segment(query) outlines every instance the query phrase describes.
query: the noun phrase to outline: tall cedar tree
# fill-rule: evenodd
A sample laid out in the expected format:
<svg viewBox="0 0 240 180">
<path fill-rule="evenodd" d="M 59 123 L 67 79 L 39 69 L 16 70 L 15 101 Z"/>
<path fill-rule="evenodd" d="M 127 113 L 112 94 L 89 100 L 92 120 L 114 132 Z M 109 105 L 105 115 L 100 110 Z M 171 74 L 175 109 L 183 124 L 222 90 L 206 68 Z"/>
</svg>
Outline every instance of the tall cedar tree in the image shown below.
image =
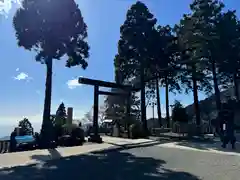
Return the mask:
<svg viewBox="0 0 240 180">
<path fill-rule="evenodd" d="M 56 112 L 55 124 L 61 126 L 65 124 L 66 122 L 67 115 L 66 113 L 66 109 L 64 103 L 62 102 L 59 106 Z"/>
<path fill-rule="evenodd" d="M 203 38 L 201 36 L 201 31 L 199 30 L 196 17 L 189 15 L 184 15 L 183 19 L 179 22 L 181 23 L 175 27 L 175 30 L 178 38 L 178 42 L 180 47 L 181 53 L 181 73 L 180 77 L 183 85 L 185 85 L 185 89 L 187 94 L 191 90 L 193 91 L 194 101 L 194 108 L 196 116 L 196 123 L 199 127 L 201 125 L 199 105 L 198 98 L 198 90 L 202 90 L 207 93 L 211 92 L 211 85 L 208 78 L 206 77 L 205 70 L 205 66 L 203 61 L 204 49 L 202 45 Z"/>
<path fill-rule="evenodd" d="M 19 46 L 31 51 L 35 51 L 37 53 L 36 57 L 36 61 L 46 65 L 46 85 L 43 117 L 42 130 L 41 130 L 43 141 L 47 145 L 50 141 L 49 135 L 50 133 L 50 116 L 51 104 L 52 82 L 52 67 L 53 59 L 60 60 L 65 55 L 67 55 L 66 67 L 70 67 L 79 65 L 84 69 L 88 66 L 86 60 L 89 56 L 89 47 L 86 41 L 87 35 L 87 26 L 84 22 L 81 12 L 74 0 L 32 0 L 22 0 L 22 6 L 17 10 L 13 20 L 13 24 L 16 32 L 16 36 Z"/>
<path fill-rule="evenodd" d="M 154 71 L 155 70 L 158 75 L 160 79 L 160 85 L 164 85 L 165 86 L 166 114 L 167 127 L 171 126 L 170 125 L 169 101 L 169 93 L 170 91 L 175 93 L 176 91 L 180 93 L 181 92 L 181 88 L 180 88 L 178 75 L 179 73 L 175 66 L 177 62 L 178 64 L 179 58 L 179 50 L 176 38 L 173 34 L 172 29 L 171 27 L 167 25 L 168 26 L 158 26 L 155 39 L 156 41 L 155 52 L 153 52 L 155 62 L 153 63 L 155 67 Z M 160 102 L 156 103 L 160 105 Z"/>
<path fill-rule="evenodd" d="M 160 94 L 160 86 L 158 78 L 155 80 L 156 95 L 156 102 L 157 108 L 158 122 L 160 128 L 162 125 L 162 113 L 161 106 L 161 102 L 160 97 L 161 99 Z"/>
<path fill-rule="evenodd" d="M 217 59 L 218 61 L 219 72 L 229 79 L 229 80 L 234 82 L 235 96 L 238 102 L 239 100 L 239 83 L 238 83 L 240 68 L 240 23 L 238 19 L 235 11 L 229 11 L 225 13 L 224 13 L 220 16 L 218 21 L 217 26 L 218 33 L 221 38 L 219 44 L 220 48 L 218 52 L 220 52 L 221 56 Z"/>
<path fill-rule="evenodd" d="M 117 120 L 115 119 L 116 117 L 118 121 L 124 119 L 125 117 L 125 108 L 126 104 L 125 98 L 123 98 L 118 96 L 114 96 L 108 95 L 110 96 L 107 96 L 104 102 L 106 108 L 105 110 L 106 118 L 112 119 Z M 116 55 L 114 60 L 115 74 L 115 82 L 118 84 L 123 84 L 124 80 L 122 74 L 119 69 L 119 60 L 118 62 L 119 57 L 120 56 Z M 111 92 L 124 93 L 123 90 L 113 88 L 112 87 Z"/>
<path fill-rule="evenodd" d="M 60 138 L 63 134 L 63 130 L 62 126 L 65 124 L 66 124 L 67 115 L 66 112 L 65 106 L 63 102 L 59 105 L 59 106 L 56 112 L 56 115 L 54 119 L 53 120 L 53 124 L 55 135 L 55 140 L 57 143 L 59 136 Z"/>
<path fill-rule="evenodd" d="M 152 41 L 153 37 L 152 33 L 155 28 L 156 20 L 153 15 L 149 11 L 145 4 L 139 1 L 134 4 L 131 7 L 127 12 L 126 19 L 123 25 L 121 26 L 120 31 L 121 36 L 118 45 L 118 52 L 120 63 L 119 70 L 122 71 L 124 78 L 140 77 L 141 91 L 141 119 L 143 124 L 143 128 L 147 133 L 147 127 L 145 101 L 145 88 L 144 77 L 146 70 L 145 66 L 147 62 L 150 58 L 150 53 L 152 46 Z"/>
<path fill-rule="evenodd" d="M 219 86 L 219 81 L 221 76 L 217 76 L 217 70 L 216 65 L 217 67 L 216 61 L 220 58 L 221 54 L 219 51 L 220 37 L 218 33 L 217 27 L 216 25 L 224 7 L 223 3 L 222 3 L 218 0 L 196 0 L 190 5 L 192 12 L 192 16 L 195 20 L 196 21 L 195 25 L 195 29 L 199 32 L 196 32 L 199 34 L 198 38 L 200 39 L 202 38 L 201 44 L 202 54 L 202 58 L 204 58 L 206 63 L 206 69 L 212 72 L 213 82 L 215 93 L 216 106 L 218 111 L 220 111 L 221 105 L 220 93 Z M 208 73 L 208 71 L 205 72 Z"/>
<path fill-rule="evenodd" d="M 155 105 L 157 106 L 158 124 L 160 128 L 162 125 L 162 117 L 161 112 L 160 95 L 160 85 L 161 87 L 160 81 L 162 78 L 160 77 L 156 67 L 157 65 L 151 61 L 150 60 L 148 67 L 147 65 L 148 70 L 147 75 L 144 76 L 149 78 L 150 79 L 154 79 L 149 81 L 146 84 L 146 101 L 147 99 L 146 108 L 148 105 L 152 105 L 153 107 L 153 109 Z M 157 59 L 160 57 L 153 57 L 153 59 Z M 156 52 L 153 53 L 155 53 L 160 49 L 156 49 Z M 154 42 L 156 43 L 160 42 L 158 41 Z M 154 111 L 154 109 L 152 110 Z"/>
<path fill-rule="evenodd" d="M 24 119 L 20 121 L 18 127 L 22 128 L 21 129 L 21 134 L 22 136 L 29 135 L 33 135 L 34 131 L 31 123 L 27 118 L 24 118 Z"/>
<path fill-rule="evenodd" d="M 144 76 L 152 79 L 154 77 L 155 77 L 154 80 L 151 80 L 146 83 L 146 101 L 147 99 L 146 107 L 151 104 L 153 106 L 157 105 L 158 123 L 159 127 L 163 126 L 162 125 L 161 107 L 160 102 L 160 94 L 159 90 L 160 86 L 159 80 L 158 73 L 156 73 L 156 64 L 153 64 L 152 60 L 147 67 L 148 69 L 147 74 Z"/>
<path fill-rule="evenodd" d="M 110 95 L 106 97 L 105 101 L 104 101 L 106 109 L 105 110 L 105 115 L 107 119 L 111 119 L 114 117 L 115 117 L 122 122 L 120 122 L 120 124 L 124 124 L 126 123 L 130 124 L 132 120 L 137 119 L 139 119 L 139 105 L 140 103 L 137 96 L 136 95 L 132 93 L 129 103 L 130 103 L 130 120 L 129 117 L 125 117 L 129 115 L 127 115 L 127 97 L 118 96 L 114 96 Z M 119 66 L 117 58 L 118 58 L 118 54 L 115 58 L 114 63 L 115 61 L 115 79 L 116 83 L 121 84 L 123 84 L 124 80 L 122 75 L 118 68 Z M 125 93 L 127 92 L 119 89 L 114 89 L 114 88 L 110 90 L 115 93 Z M 122 120 L 126 119 L 128 121 L 122 121 Z"/>
<path fill-rule="evenodd" d="M 155 79 L 155 83 L 157 98 L 157 106 L 159 121 L 159 125 L 161 125 L 161 114 L 160 103 L 159 86 L 164 85 L 166 89 L 166 112 L 167 126 L 169 127 L 170 123 L 169 102 L 169 91 L 174 92 L 176 91 L 181 92 L 181 89 L 179 83 L 178 72 L 175 66 L 179 59 L 179 50 L 176 38 L 173 34 L 171 26 L 158 26 L 152 33 L 153 39 L 151 43 L 153 44 L 151 49 L 150 54 L 151 61 L 147 61 L 147 77 L 150 79 Z"/>
<path fill-rule="evenodd" d="M 160 127 L 162 126 L 161 117 L 161 108 L 159 112 L 158 109 L 159 111 L 158 104 L 158 99 L 156 99 L 159 97 L 159 101 L 160 101 L 160 97 L 159 96 L 157 97 L 157 90 L 159 90 L 159 88 L 160 87 L 156 86 L 156 80 L 153 80 L 146 83 L 146 108 L 149 107 L 153 108 L 152 109 L 152 114 L 154 119 L 155 119 L 154 114 L 154 109 L 156 105 L 157 105 L 158 122 L 158 126 Z"/>
</svg>

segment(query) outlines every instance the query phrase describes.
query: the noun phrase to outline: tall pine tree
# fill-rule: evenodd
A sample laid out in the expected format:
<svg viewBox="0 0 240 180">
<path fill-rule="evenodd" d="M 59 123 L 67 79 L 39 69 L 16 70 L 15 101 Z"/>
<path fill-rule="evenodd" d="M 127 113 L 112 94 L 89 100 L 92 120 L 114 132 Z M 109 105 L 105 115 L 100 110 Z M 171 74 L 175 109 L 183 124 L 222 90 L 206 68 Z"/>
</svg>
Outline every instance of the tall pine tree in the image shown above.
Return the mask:
<svg viewBox="0 0 240 180">
<path fill-rule="evenodd" d="M 224 6 L 223 3 L 218 0 L 194 0 L 194 1 L 190 6 L 190 7 L 192 11 L 192 18 L 196 20 L 195 26 L 195 30 L 198 34 L 198 40 L 202 39 L 201 43 L 202 57 L 205 60 L 206 64 L 206 69 L 212 73 L 214 89 L 215 91 L 215 98 L 217 110 L 220 111 L 221 105 L 220 93 L 219 86 L 219 80 L 220 76 L 217 76 L 218 71 L 217 70 L 217 66 L 216 62 L 220 57 L 221 53 L 219 53 L 219 46 L 221 37 L 219 36 L 217 28 L 217 24 L 219 17 L 221 14 Z M 206 73 L 208 73 L 207 70 Z"/>
<path fill-rule="evenodd" d="M 194 107 L 196 118 L 196 123 L 199 128 L 201 124 L 199 104 L 198 97 L 198 90 L 203 90 L 206 92 L 211 92 L 211 85 L 208 78 L 206 76 L 205 71 L 206 73 L 205 67 L 204 57 L 206 53 L 205 45 L 204 47 L 203 44 L 206 41 L 202 38 L 201 27 L 198 23 L 198 17 L 191 14 L 184 16 L 181 20 L 179 25 L 176 26 L 175 29 L 178 39 L 178 43 L 181 51 L 181 73 L 182 73 L 180 77 L 183 84 L 186 88 L 187 94 L 191 90 L 193 91 L 194 101 Z M 198 132 L 200 132 L 200 128 L 199 130 Z"/>
<path fill-rule="evenodd" d="M 171 27 L 167 25 L 168 26 L 158 26 L 155 39 L 156 40 L 155 45 L 154 56 L 153 58 L 155 62 L 151 64 L 153 64 L 153 71 L 159 76 L 160 84 L 164 86 L 165 86 L 165 90 L 166 110 L 166 115 L 167 127 L 171 126 L 170 125 L 170 121 L 169 102 L 169 91 L 173 92 L 178 91 L 176 92 L 181 92 L 181 89 L 179 83 L 178 75 L 179 73 L 175 67 L 176 63 L 178 63 L 179 57 L 179 50 L 176 38 L 173 34 L 172 29 Z M 159 106 L 160 102 L 157 103 Z M 159 111 L 159 107 L 158 107 L 158 111 Z M 159 101 L 159 98 L 157 98 L 158 100 Z"/>
<path fill-rule="evenodd" d="M 150 59 L 151 55 L 150 56 L 151 49 L 153 46 L 152 41 L 154 37 L 153 32 L 155 29 L 156 20 L 153 15 L 149 11 L 145 4 L 139 1 L 134 4 L 130 8 L 127 13 L 125 22 L 120 29 L 121 36 L 118 45 L 118 51 L 119 69 L 122 73 L 125 79 L 136 77 L 140 79 L 141 85 L 141 120 L 143 124 L 143 129 L 147 132 L 146 110 L 145 95 L 145 89 L 144 76 L 147 70 L 145 66 Z"/>
<path fill-rule="evenodd" d="M 86 40 L 87 36 L 87 26 L 84 21 L 80 10 L 77 4 L 74 0 L 22 0 L 21 5 L 16 12 L 13 18 L 13 24 L 18 46 L 25 48 L 27 50 L 36 52 L 36 61 L 45 65 L 46 72 L 45 93 L 42 128 L 41 131 L 41 141 L 45 147 L 50 146 L 51 138 L 51 129 L 52 123 L 50 118 L 51 110 L 52 82 L 53 64 L 54 59 L 59 60 L 66 56 L 66 67 L 79 66 L 86 70 L 88 64 L 86 60 L 89 56 L 89 46 Z"/>
<path fill-rule="evenodd" d="M 55 125 L 61 126 L 65 124 L 66 122 L 67 115 L 66 113 L 66 109 L 64 103 L 62 102 L 59 106 L 56 112 Z"/>
<path fill-rule="evenodd" d="M 219 36 L 221 37 L 220 40 L 219 46 L 220 46 L 218 53 L 219 53 L 219 58 L 217 59 L 217 63 L 219 70 L 220 74 L 224 76 L 225 78 L 223 79 L 225 84 L 230 81 L 230 82 L 234 82 L 235 96 L 238 101 L 239 101 L 239 87 L 238 89 L 239 84 L 238 79 L 239 79 L 240 65 L 240 24 L 238 17 L 237 19 L 236 11 L 228 11 L 219 16 L 219 19 L 217 23 L 217 28 Z"/>
</svg>

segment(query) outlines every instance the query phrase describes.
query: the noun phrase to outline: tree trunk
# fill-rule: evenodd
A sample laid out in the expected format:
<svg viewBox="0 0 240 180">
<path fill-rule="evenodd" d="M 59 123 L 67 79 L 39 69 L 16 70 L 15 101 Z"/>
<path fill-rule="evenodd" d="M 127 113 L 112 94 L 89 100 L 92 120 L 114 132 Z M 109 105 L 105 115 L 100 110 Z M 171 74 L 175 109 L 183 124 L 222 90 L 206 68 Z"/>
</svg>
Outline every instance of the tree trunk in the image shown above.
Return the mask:
<svg viewBox="0 0 240 180">
<path fill-rule="evenodd" d="M 141 63 L 140 68 L 140 76 L 141 92 L 141 121 L 143 124 L 143 129 L 147 135 L 148 132 L 147 124 L 146 115 L 146 109 L 145 94 L 145 89 L 144 74 L 144 67 L 143 63 Z"/>
<path fill-rule="evenodd" d="M 235 96 L 237 100 L 238 103 L 239 101 L 239 91 L 238 82 L 237 75 L 235 72 L 234 77 L 234 86 Z"/>
<path fill-rule="evenodd" d="M 157 78 L 156 81 L 156 90 L 157 104 L 157 109 L 158 119 L 159 127 L 163 126 L 162 125 L 161 109 L 161 107 L 160 95 L 159 88 L 159 82 Z"/>
<path fill-rule="evenodd" d="M 218 113 L 220 112 L 221 108 L 221 102 L 220 91 L 218 85 L 216 70 L 216 66 L 215 61 L 214 59 L 212 62 L 212 68 L 213 80 L 214 84 L 215 96 L 216 105 Z"/>
<path fill-rule="evenodd" d="M 193 88 L 194 104 L 194 108 L 196 117 L 197 133 L 198 135 L 200 132 L 200 127 L 201 123 L 200 114 L 199 104 L 198 97 L 198 91 L 197 80 L 193 72 L 193 79 L 192 77 L 193 83 Z"/>
<path fill-rule="evenodd" d="M 165 93 L 166 97 L 166 116 L 167 128 L 170 128 L 170 120 L 169 105 L 169 90 L 168 77 L 169 76 L 165 75 L 165 86 L 166 90 L 165 88 L 166 93 L 165 91 L 166 95 Z"/>
<path fill-rule="evenodd" d="M 47 59 L 46 66 L 47 69 L 46 74 L 45 91 L 44 109 L 43 114 L 43 119 L 41 133 L 42 141 L 42 145 L 45 146 L 49 146 L 52 139 L 52 135 L 51 133 L 52 131 L 51 126 L 52 124 L 50 119 L 51 111 L 51 103 L 52 85 L 52 59 Z"/>
<path fill-rule="evenodd" d="M 127 99 L 126 115 L 127 120 L 125 125 L 126 129 L 124 130 L 127 130 L 127 135 L 129 139 L 130 137 L 130 123 L 129 123 L 131 118 L 131 114 L 130 116 L 131 110 L 131 104 L 130 103 L 131 93 L 129 93 Z"/>
</svg>

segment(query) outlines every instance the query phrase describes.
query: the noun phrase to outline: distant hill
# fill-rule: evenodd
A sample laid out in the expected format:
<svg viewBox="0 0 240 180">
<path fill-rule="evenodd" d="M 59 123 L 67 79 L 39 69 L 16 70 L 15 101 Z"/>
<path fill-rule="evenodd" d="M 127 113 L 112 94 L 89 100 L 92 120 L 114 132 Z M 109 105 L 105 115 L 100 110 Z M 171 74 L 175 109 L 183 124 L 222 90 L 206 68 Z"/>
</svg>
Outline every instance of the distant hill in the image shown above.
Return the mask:
<svg viewBox="0 0 240 180">
<path fill-rule="evenodd" d="M 0 141 L 10 140 L 10 136 L 3 136 L 5 137 L 0 137 Z"/>
<path fill-rule="evenodd" d="M 205 121 L 208 121 L 217 117 L 217 110 L 215 100 L 215 96 L 213 95 L 203 100 L 199 101 L 199 106 L 201 113 L 201 119 Z M 234 88 L 232 87 L 228 89 L 223 91 L 220 94 L 222 103 L 223 102 L 227 102 L 228 99 L 234 99 L 235 95 L 234 94 Z M 186 110 L 190 118 L 194 121 L 195 117 L 194 108 L 194 104 L 190 104 L 192 105 L 186 106 Z M 239 109 L 234 113 L 238 115 L 236 116 L 239 117 L 240 115 L 238 112 L 239 112 Z"/>
</svg>

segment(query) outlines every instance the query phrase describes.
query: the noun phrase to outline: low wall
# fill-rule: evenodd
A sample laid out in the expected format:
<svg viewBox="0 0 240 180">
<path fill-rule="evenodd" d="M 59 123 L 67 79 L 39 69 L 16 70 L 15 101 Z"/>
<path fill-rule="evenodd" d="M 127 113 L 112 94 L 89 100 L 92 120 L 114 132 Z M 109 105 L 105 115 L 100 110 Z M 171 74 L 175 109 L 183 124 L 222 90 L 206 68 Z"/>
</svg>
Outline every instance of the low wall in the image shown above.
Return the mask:
<svg viewBox="0 0 240 180">
<path fill-rule="evenodd" d="M 168 133 L 172 131 L 171 130 L 170 128 L 152 128 L 152 134 L 157 135 L 164 133 Z"/>
<path fill-rule="evenodd" d="M 185 133 L 194 134 L 195 131 L 196 133 L 196 128 L 197 128 L 196 124 L 184 124 L 174 123 L 173 126 L 172 131 L 176 133 Z M 207 124 L 202 124 L 201 127 L 201 132 L 205 134 L 212 133 L 213 130 L 212 127 Z"/>
<path fill-rule="evenodd" d="M 0 154 L 3 153 L 9 152 L 10 141 L 8 140 L 0 140 Z"/>
</svg>

